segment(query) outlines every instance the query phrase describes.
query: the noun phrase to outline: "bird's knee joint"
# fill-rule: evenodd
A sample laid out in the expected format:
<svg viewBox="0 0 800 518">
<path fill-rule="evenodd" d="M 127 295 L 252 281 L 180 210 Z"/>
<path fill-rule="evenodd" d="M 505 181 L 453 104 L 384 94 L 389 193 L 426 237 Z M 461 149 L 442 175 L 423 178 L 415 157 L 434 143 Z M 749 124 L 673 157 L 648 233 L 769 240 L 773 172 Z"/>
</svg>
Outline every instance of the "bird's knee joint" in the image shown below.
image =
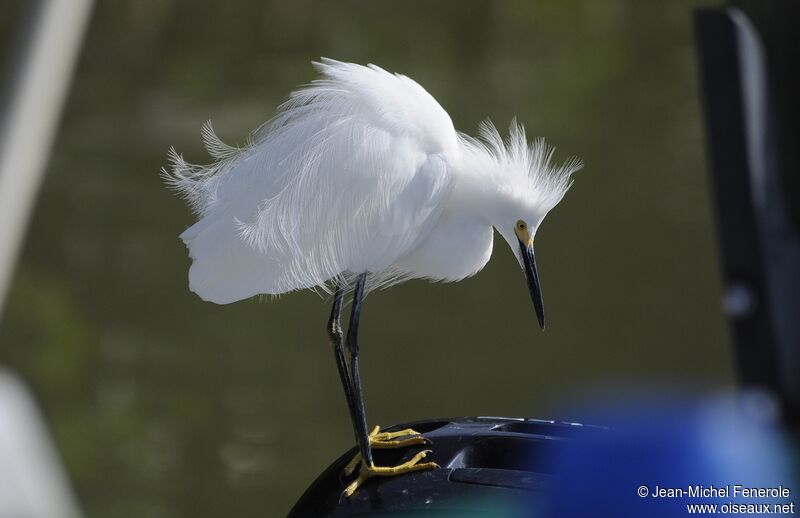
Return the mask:
<svg viewBox="0 0 800 518">
<path fill-rule="evenodd" d="M 342 330 L 340 326 L 336 324 L 331 324 L 328 328 L 328 334 L 331 340 L 339 344 L 342 340 L 343 336 Z"/>
</svg>

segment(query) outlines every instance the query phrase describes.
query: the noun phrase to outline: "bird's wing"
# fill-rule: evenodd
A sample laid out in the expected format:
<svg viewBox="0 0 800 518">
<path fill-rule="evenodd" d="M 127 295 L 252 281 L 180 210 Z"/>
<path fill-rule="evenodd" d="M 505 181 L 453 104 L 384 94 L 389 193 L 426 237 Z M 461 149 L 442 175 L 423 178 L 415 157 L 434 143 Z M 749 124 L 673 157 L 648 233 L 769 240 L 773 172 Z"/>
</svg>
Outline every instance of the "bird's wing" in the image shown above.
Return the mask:
<svg viewBox="0 0 800 518">
<path fill-rule="evenodd" d="M 447 168 L 447 157 L 457 151 L 457 137 L 449 116 L 421 86 L 405 76 L 392 74 L 372 65 L 367 67 L 328 60 L 315 64 L 322 77 L 292 94 L 273 120 L 256 132 L 251 144 L 241 150 L 224 145 L 207 126 L 203 134 L 207 147 L 217 163 L 204 167 L 190 165 L 172 151 L 173 168 L 167 175 L 168 181 L 184 195 L 201 218 L 181 236 L 188 245 L 193 262 L 190 272 L 190 288 L 205 299 L 224 304 L 259 294 L 277 294 L 298 289 L 322 287 L 331 279 L 345 280 L 349 273 L 378 272 L 378 285 L 405 274 L 391 270 L 393 262 L 414 247 L 436 221 L 453 182 Z"/>
</svg>

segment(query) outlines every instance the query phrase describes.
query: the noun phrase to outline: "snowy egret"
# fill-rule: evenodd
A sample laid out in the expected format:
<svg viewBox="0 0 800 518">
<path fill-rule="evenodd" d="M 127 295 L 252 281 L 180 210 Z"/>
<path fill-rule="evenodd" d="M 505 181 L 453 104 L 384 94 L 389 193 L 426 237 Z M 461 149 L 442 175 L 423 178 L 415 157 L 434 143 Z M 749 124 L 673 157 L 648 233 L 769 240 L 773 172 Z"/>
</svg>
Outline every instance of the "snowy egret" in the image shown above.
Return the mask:
<svg viewBox="0 0 800 518">
<path fill-rule="evenodd" d="M 346 470 L 348 475 L 360 465 L 358 477 L 343 491 L 349 497 L 369 476 L 397 474 L 438 467 L 432 462 L 421 462 L 429 451 L 421 451 L 409 461 L 394 467 L 374 466 L 371 449 L 427 444 L 425 439 L 413 430 L 385 433 L 376 428 L 368 433 L 359 369 L 358 324 L 365 293 L 412 278 L 455 282 L 479 272 L 489 260 L 493 244 L 493 229 L 497 229 L 515 253 L 524 273 L 540 326 L 545 325 L 541 288 L 534 253 L 534 237 L 544 217 L 562 198 L 571 184 L 571 174 L 582 166 L 575 158 L 557 166 L 551 163 L 553 149 L 540 140 L 528 144 L 523 127 L 513 121 L 506 142 L 488 120 L 480 126 L 480 140 L 456 132 L 448 114 L 426 90 L 407 76 L 390 73 L 374 65 L 362 66 L 324 58 L 314 65 L 321 77 L 292 93 L 273 118 L 255 133 L 244 148 L 229 147 L 218 138 L 209 124 L 203 127 L 203 142 L 215 162 L 206 166 L 191 165 L 171 148 L 169 155 L 171 167 L 163 173 L 167 182 L 185 197 L 200 219 L 181 235 L 193 260 L 189 274 L 190 289 L 205 300 L 223 305 L 262 294 L 275 295 L 302 289 L 315 289 L 334 294 L 328 329 L 360 452 Z M 350 323 L 344 338 L 340 320 L 345 291 L 353 287 Z"/>
</svg>

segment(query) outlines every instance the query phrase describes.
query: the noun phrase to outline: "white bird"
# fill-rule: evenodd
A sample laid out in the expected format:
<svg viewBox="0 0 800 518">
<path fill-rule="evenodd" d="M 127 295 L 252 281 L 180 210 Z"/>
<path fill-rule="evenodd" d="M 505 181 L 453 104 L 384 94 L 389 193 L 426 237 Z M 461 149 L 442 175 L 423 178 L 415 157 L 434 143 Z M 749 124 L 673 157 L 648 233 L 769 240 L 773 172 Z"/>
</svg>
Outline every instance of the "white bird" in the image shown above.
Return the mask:
<svg viewBox="0 0 800 518">
<path fill-rule="evenodd" d="M 399 447 L 427 442 L 413 430 L 392 433 L 368 432 L 359 373 L 357 331 L 362 299 L 368 291 L 414 278 L 453 282 L 480 272 L 491 256 L 495 228 L 513 249 L 525 274 L 541 328 L 545 325 L 540 284 L 533 249 L 534 236 L 546 214 L 563 198 L 581 164 L 576 158 L 555 166 L 551 161 L 553 150 L 540 139 L 528 144 L 523 127 L 513 121 L 506 142 L 490 122 L 481 123 L 479 140 L 456 131 L 448 114 L 426 90 L 407 76 L 390 73 L 374 65 L 363 66 L 324 58 L 314 65 L 321 77 L 293 92 L 270 121 L 255 132 L 247 145 L 239 149 L 222 143 L 208 123 L 203 129 L 204 144 L 215 162 L 206 166 L 189 165 L 173 148 L 169 154 L 171 169 L 163 174 L 169 185 L 185 196 L 199 220 L 181 235 L 193 260 L 189 274 L 190 289 L 205 300 L 224 305 L 261 294 L 276 295 L 304 288 L 333 292 L 333 308 L 328 327 L 361 455 L 347 469 L 349 475 L 360 461 L 360 473 L 344 492 L 350 496 L 367 478 L 437 467 L 433 462 L 420 462 L 428 452 L 424 450 L 399 467 L 377 467 L 372 460 L 372 448 Z M 340 321 L 344 292 L 353 286 L 353 304 L 345 351 Z"/>
</svg>

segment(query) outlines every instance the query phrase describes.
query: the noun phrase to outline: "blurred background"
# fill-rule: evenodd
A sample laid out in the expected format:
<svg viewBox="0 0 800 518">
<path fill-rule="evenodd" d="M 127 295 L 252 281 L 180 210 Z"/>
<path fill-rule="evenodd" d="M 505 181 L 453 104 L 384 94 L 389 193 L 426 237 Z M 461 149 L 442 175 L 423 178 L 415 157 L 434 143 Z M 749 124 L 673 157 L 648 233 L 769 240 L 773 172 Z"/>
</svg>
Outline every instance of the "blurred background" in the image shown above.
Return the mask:
<svg viewBox="0 0 800 518">
<path fill-rule="evenodd" d="M 474 278 L 450 286 L 414 281 L 368 297 L 362 329 L 362 370 L 369 422 L 384 425 L 439 416 L 502 415 L 568 419 L 560 404 L 576 391 L 609 389 L 624 381 L 660 380 L 673 386 L 715 390 L 732 385 L 732 367 L 719 300 L 719 285 L 702 138 L 690 11 L 702 2 L 450 0 L 441 2 L 117 0 L 98 1 L 0 328 L 0 361 L 28 381 L 42 408 L 86 516 L 92 517 L 198 517 L 283 515 L 322 469 L 355 442 L 325 330 L 329 302 L 311 293 L 294 293 L 274 302 L 247 301 L 224 307 L 205 303 L 188 291 L 189 258 L 177 235 L 193 222 L 188 208 L 164 186 L 158 174 L 171 144 L 196 164 L 209 160 L 201 148 L 200 127 L 209 118 L 224 141 L 240 144 L 296 86 L 314 78 L 309 62 L 322 56 L 380 66 L 409 75 L 425 87 L 450 114 L 457 129 L 474 134 L 479 121 L 489 116 L 501 128 L 516 114 L 533 136 L 543 136 L 557 146 L 557 160 L 576 154 L 587 164 L 564 201 L 552 212 L 537 238 L 537 255 L 548 314 L 548 332 L 539 332 L 522 273 L 509 249 L 500 241 L 487 268 Z M 6 62 L 25 1 L 0 2 L 0 49 Z"/>
</svg>

